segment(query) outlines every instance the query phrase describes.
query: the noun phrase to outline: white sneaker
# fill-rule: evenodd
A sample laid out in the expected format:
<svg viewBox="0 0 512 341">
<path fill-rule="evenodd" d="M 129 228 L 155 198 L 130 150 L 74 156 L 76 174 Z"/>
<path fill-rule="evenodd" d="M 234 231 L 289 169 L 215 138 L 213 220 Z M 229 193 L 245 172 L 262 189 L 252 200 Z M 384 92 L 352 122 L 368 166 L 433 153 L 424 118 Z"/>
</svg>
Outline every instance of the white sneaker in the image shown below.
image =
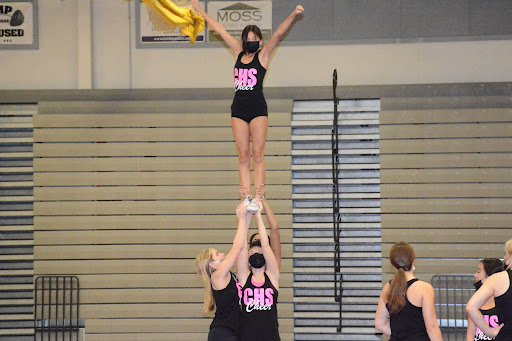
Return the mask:
<svg viewBox="0 0 512 341">
<path fill-rule="evenodd" d="M 254 198 L 251 200 L 251 204 L 247 207 L 247 211 L 251 213 L 253 213 L 257 212 L 260 208 L 259 202 L 260 204 L 263 199 L 263 196 L 258 196 L 260 197 Z"/>
<path fill-rule="evenodd" d="M 252 203 L 252 196 L 248 196 L 242 201 L 241 205 L 247 206 L 248 208 Z M 248 209 L 249 212 L 249 207 Z"/>
</svg>

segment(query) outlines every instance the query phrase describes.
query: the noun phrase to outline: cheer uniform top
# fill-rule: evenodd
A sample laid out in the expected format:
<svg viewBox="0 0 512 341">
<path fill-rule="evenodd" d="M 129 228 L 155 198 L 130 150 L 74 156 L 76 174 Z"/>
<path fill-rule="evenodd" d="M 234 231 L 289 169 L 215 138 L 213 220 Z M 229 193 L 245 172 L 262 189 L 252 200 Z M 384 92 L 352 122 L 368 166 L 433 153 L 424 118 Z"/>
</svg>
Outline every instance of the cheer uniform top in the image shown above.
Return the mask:
<svg viewBox="0 0 512 341">
<path fill-rule="evenodd" d="M 504 325 L 494 340 L 499 341 L 508 341 L 512 340 L 512 270 L 506 270 L 509 278 L 509 287 L 507 291 L 502 295 L 495 297 L 495 305 L 499 320 L 499 324 L 504 323 Z"/>
<path fill-rule="evenodd" d="M 278 292 L 271 282 L 266 273 L 264 275 L 266 280 L 262 283 L 255 283 L 252 279 L 252 272 L 251 272 L 244 287 L 243 286 L 240 301 L 241 306 L 240 335 L 240 340 L 247 341 L 279 341 L 277 308 Z"/>
<path fill-rule="evenodd" d="M 493 328 L 499 325 L 496 307 L 493 307 L 493 308 L 485 310 L 479 309 L 482 314 L 487 324 L 491 328 Z M 491 338 L 487 336 L 477 327 L 476 328 L 475 336 L 473 341 L 494 340 L 494 338 Z"/>
<path fill-rule="evenodd" d="M 263 90 L 263 81 L 267 70 L 262 66 L 259 60 L 259 51 L 256 52 L 251 62 L 247 64 L 242 63 L 241 59 L 244 54 L 243 50 L 238 56 L 234 68 L 234 83 L 235 95 L 231 107 L 231 116 L 241 119 L 249 123 L 253 118 L 260 116 L 268 116 L 267 104 L 264 97 Z"/>
<path fill-rule="evenodd" d="M 430 341 L 426 328 L 422 313 L 422 307 L 418 307 L 410 303 L 406 294 L 405 299 L 405 305 L 401 311 L 391 314 L 390 315 L 390 320 L 391 334 L 390 341 L 400 341 L 404 340 L 419 341 Z M 407 281 L 407 289 L 419 279 L 415 278 Z M 385 306 L 389 309 L 388 305 Z"/>
<path fill-rule="evenodd" d="M 216 306 L 216 312 L 210 327 L 211 331 L 213 328 L 222 327 L 228 328 L 238 334 L 240 318 L 240 310 L 238 300 L 239 292 L 238 292 L 236 276 L 231 272 L 231 279 L 227 286 L 223 289 L 219 290 L 214 290 L 212 287 L 212 293 Z"/>
</svg>

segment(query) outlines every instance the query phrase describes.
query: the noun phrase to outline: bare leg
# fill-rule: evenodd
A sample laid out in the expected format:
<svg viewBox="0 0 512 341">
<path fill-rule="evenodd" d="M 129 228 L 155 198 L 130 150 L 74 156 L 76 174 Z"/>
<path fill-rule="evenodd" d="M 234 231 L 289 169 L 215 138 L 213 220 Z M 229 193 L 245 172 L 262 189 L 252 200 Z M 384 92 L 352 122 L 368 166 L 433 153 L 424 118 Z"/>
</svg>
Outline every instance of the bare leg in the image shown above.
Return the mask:
<svg viewBox="0 0 512 341">
<path fill-rule="evenodd" d="M 242 200 L 246 197 L 250 195 L 251 182 L 250 165 L 250 133 L 249 124 L 241 119 L 232 117 L 231 121 L 234 139 L 238 154 L 238 164 L 240 185 L 239 192 L 240 197 Z"/>
<path fill-rule="evenodd" d="M 264 116 L 254 118 L 251 122 L 249 126 L 252 139 L 252 154 L 254 170 L 254 184 L 256 195 L 256 197 L 262 196 L 263 197 L 265 193 L 265 170 L 264 155 L 266 139 L 268 127 L 268 118 Z"/>
</svg>

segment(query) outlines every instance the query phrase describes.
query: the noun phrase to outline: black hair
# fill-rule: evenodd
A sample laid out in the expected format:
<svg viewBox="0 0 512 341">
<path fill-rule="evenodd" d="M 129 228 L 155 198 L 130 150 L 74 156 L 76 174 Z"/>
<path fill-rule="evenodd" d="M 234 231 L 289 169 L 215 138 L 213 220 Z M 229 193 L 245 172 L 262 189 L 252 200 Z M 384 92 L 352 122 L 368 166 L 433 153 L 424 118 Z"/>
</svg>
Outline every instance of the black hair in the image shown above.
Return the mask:
<svg viewBox="0 0 512 341">
<path fill-rule="evenodd" d="M 253 32 L 260 40 L 263 40 L 263 37 L 261 31 L 259 27 L 255 25 L 247 25 L 242 32 L 241 37 L 242 41 L 243 53 L 247 53 L 247 41 L 249 32 Z"/>
<path fill-rule="evenodd" d="M 254 246 L 253 244 L 253 240 L 256 235 L 260 233 L 255 233 L 251 235 L 249 240 L 249 244 L 251 248 L 252 247 Z M 268 235 L 269 245 L 270 243 L 270 238 Z M 256 246 L 260 246 L 261 248 L 261 243 L 258 244 L 260 245 L 256 245 Z"/>
<path fill-rule="evenodd" d="M 481 261 L 482 264 L 485 272 L 488 277 L 498 272 L 503 271 L 503 262 L 500 260 L 496 258 L 486 258 Z"/>
</svg>

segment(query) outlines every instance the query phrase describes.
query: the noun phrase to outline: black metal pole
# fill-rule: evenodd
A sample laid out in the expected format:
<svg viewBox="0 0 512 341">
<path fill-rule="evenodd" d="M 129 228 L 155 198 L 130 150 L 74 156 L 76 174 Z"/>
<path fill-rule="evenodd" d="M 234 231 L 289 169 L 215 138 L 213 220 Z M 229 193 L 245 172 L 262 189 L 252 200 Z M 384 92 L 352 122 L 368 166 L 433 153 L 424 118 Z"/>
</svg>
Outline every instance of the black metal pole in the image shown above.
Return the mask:
<svg viewBox="0 0 512 341">
<path fill-rule="evenodd" d="M 339 302 L 339 324 L 337 328 L 338 333 L 342 331 L 342 294 L 343 290 L 342 286 L 343 276 L 341 273 L 341 254 L 340 237 L 341 233 L 340 228 L 341 224 L 339 188 L 339 141 L 338 104 L 339 100 L 336 93 L 337 85 L 337 70 L 335 69 L 333 73 L 333 101 L 334 107 L 333 114 L 334 114 L 331 140 L 332 142 L 332 166 L 333 188 L 333 225 L 334 249 L 334 287 L 335 301 Z"/>
</svg>

